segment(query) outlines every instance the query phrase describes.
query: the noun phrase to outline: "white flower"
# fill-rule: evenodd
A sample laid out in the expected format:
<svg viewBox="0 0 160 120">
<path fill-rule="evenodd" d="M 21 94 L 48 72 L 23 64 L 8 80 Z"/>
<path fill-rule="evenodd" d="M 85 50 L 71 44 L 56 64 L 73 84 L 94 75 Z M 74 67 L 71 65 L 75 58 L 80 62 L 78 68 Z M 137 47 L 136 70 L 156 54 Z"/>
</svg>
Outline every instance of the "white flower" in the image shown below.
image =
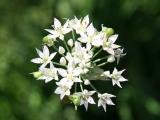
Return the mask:
<svg viewBox="0 0 160 120">
<path fill-rule="evenodd" d="M 104 40 L 103 45 L 104 46 L 102 46 L 104 50 L 106 50 L 109 54 L 114 55 L 114 49 L 118 48 L 121 46 L 114 44 L 118 37 L 118 35 L 116 34 L 111 36 L 106 40 Z"/>
<path fill-rule="evenodd" d="M 114 52 L 114 55 L 110 55 L 107 60 L 109 62 L 114 62 L 117 57 L 117 65 L 119 62 L 121 57 L 125 56 L 126 54 L 123 53 L 123 49 L 118 48 L 118 50 L 117 48 Z"/>
<path fill-rule="evenodd" d="M 88 15 L 84 17 L 83 20 L 79 20 L 75 18 L 75 20 L 74 20 L 76 24 L 74 24 L 74 27 L 73 24 L 72 25 L 75 30 L 77 34 L 81 34 L 80 35 L 85 33 L 87 28 L 89 24 L 89 16 Z"/>
<path fill-rule="evenodd" d="M 92 67 L 91 66 L 91 64 L 90 60 L 93 54 L 92 53 L 90 50 L 91 48 L 90 44 L 87 44 L 86 48 L 81 46 L 80 42 L 75 42 L 75 47 L 73 52 L 72 53 L 74 62 L 79 65 L 77 66 L 79 67 L 83 70 L 82 71 L 83 74 L 88 72 L 88 68 Z"/>
<path fill-rule="evenodd" d="M 82 33 L 80 38 L 77 39 L 81 42 L 86 43 L 92 43 L 92 41 L 97 32 L 92 23 L 86 28 L 86 31 L 83 35 Z"/>
<path fill-rule="evenodd" d="M 111 75 L 110 76 L 110 77 L 112 80 L 113 87 L 116 83 L 120 88 L 122 88 L 120 84 L 120 82 L 123 82 L 128 80 L 126 79 L 121 75 L 125 70 L 117 71 L 117 70 L 115 67 Z"/>
<path fill-rule="evenodd" d="M 84 105 L 86 110 L 88 109 L 88 103 L 92 104 L 96 104 L 95 103 L 92 97 L 91 96 L 97 91 L 92 91 L 84 90 L 81 92 L 74 93 L 79 96 L 80 96 L 80 105 Z"/>
<path fill-rule="evenodd" d="M 60 99 L 62 100 L 66 94 L 66 96 L 69 96 L 70 94 L 70 89 L 72 88 L 73 82 L 69 80 L 65 79 L 63 79 L 59 82 L 56 82 L 56 83 L 58 86 L 56 90 L 55 91 L 56 94 L 60 94 Z"/>
<path fill-rule="evenodd" d="M 57 69 L 54 67 L 52 63 L 50 63 L 50 68 L 44 68 L 43 66 L 39 68 L 39 72 L 40 71 L 42 75 L 37 79 L 39 80 L 45 80 L 45 83 L 47 83 L 54 79 L 57 80 L 58 80 Z"/>
<path fill-rule="evenodd" d="M 114 104 L 111 99 L 113 97 L 114 97 L 116 96 L 106 93 L 102 94 L 98 94 L 98 99 L 99 97 L 98 103 L 98 107 L 102 106 L 103 107 L 105 112 L 106 112 L 106 104 L 110 105 L 114 105 Z"/>
<path fill-rule="evenodd" d="M 58 37 L 59 39 L 64 40 L 64 35 L 70 32 L 71 30 L 72 29 L 68 27 L 68 22 L 70 21 L 66 21 L 66 23 L 62 26 L 59 20 L 55 18 L 54 19 L 54 25 L 51 26 L 55 29 L 54 30 L 50 29 L 46 29 L 46 31 L 47 31 L 51 34 L 50 37 L 55 39 L 56 38 Z"/>
<path fill-rule="evenodd" d="M 63 78 L 61 79 L 65 79 L 73 82 L 82 82 L 80 78 L 79 79 L 80 72 L 81 74 L 81 69 L 80 68 L 76 68 L 72 65 L 75 64 L 73 62 L 69 62 L 67 68 L 67 70 L 60 68 L 59 67 L 58 72 Z"/>
<path fill-rule="evenodd" d="M 40 58 L 35 58 L 31 60 L 31 62 L 44 65 L 45 66 L 49 63 L 50 63 L 52 59 L 53 59 L 56 54 L 56 52 L 50 54 L 49 51 L 48 47 L 47 46 L 43 46 L 43 52 L 39 51 L 41 50 L 36 49 L 37 52 Z"/>
</svg>

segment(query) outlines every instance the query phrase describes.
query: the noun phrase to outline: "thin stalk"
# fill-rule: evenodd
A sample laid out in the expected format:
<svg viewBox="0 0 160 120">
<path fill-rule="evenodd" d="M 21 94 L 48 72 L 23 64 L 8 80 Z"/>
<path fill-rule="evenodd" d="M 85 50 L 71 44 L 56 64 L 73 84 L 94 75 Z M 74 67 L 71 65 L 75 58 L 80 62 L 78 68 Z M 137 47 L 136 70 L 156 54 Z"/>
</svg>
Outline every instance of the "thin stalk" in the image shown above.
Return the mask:
<svg viewBox="0 0 160 120">
<path fill-rule="evenodd" d="M 95 63 L 105 59 L 109 57 L 107 56 L 100 58 L 93 61 Z"/>
<path fill-rule="evenodd" d="M 72 30 L 72 36 L 74 41 L 76 41 L 75 35 L 74 34 L 74 30 Z"/>
<path fill-rule="evenodd" d="M 100 49 L 96 52 L 92 58 L 92 59 L 96 57 L 103 49 L 102 48 Z"/>
<path fill-rule="evenodd" d="M 81 91 L 83 91 L 83 87 L 81 83 L 80 84 Z"/>
<path fill-rule="evenodd" d="M 63 42 L 68 52 L 70 52 L 69 47 L 67 45 L 66 41 L 64 39 Z"/>
<path fill-rule="evenodd" d="M 102 63 L 96 66 L 100 67 L 105 65 L 109 62 L 105 62 L 103 63 Z"/>
<path fill-rule="evenodd" d="M 75 83 L 74 90 L 74 92 L 77 92 L 77 83 Z"/>
<path fill-rule="evenodd" d="M 59 66 L 66 67 L 66 65 L 63 65 L 56 62 L 51 62 L 54 64 Z"/>
</svg>

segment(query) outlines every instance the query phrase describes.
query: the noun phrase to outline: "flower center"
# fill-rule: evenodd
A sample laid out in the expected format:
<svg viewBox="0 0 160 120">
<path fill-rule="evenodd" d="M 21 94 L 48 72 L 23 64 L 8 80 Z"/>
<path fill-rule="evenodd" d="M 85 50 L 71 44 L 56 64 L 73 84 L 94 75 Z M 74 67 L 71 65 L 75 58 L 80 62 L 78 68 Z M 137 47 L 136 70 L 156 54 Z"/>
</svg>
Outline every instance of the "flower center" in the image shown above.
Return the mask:
<svg viewBox="0 0 160 120">
<path fill-rule="evenodd" d="M 71 74 L 67 74 L 67 79 L 69 80 L 73 80 L 73 75 Z"/>
</svg>

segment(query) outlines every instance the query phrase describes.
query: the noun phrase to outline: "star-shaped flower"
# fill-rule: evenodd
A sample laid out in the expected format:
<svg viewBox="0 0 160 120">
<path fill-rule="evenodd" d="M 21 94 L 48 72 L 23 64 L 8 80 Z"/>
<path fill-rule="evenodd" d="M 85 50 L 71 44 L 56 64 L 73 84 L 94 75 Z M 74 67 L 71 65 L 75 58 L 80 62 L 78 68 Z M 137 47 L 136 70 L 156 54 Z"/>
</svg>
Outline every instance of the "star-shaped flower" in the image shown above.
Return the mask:
<svg viewBox="0 0 160 120">
<path fill-rule="evenodd" d="M 72 88 L 73 82 L 69 80 L 65 79 L 63 79 L 59 82 L 56 82 L 57 87 L 58 86 L 56 90 L 55 91 L 56 94 L 60 94 L 60 99 L 62 100 L 66 94 L 66 96 L 69 96 L 70 94 L 70 89 Z"/>
<path fill-rule="evenodd" d="M 117 97 L 111 94 L 105 93 L 103 94 L 98 94 L 98 99 L 99 97 L 98 103 L 98 107 L 102 106 L 103 107 L 105 112 L 106 112 L 106 104 L 110 105 L 114 105 L 114 104 L 111 99 L 113 97 Z"/>
<path fill-rule="evenodd" d="M 122 85 L 121 87 L 120 82 L 124 82 L 128 80 L 126 79 L 121 75 L 125 70 L 118 71 L 115 67 L 111 75 L 110 76 L 110 77 L 112 80 L 113 87 L 116 83 L 121 89 L 122 87 Z"/>
<path fill-rule="evenodd" d="M 69 22 L 68 24 L 69 21 L 65 21 L 67 22 L 62 26 L 61 22 L 57 19 L 55 17 L 54 20 L 54 25 L 51 26 L 55 29 L 51 30 L 53 29 L 46 29 L 46 32 L 47 30 L 50 34 L 50 37 L 55 39 L 56 38 L 58 37 L 59 39 L 64 40 L 64 35 L 70 32 L 71 30 L 72 29 L 68 27 Z"/>
<path fill-rule="evenodd" d="M 54 79 L 57 80 L 58 80 L 57 69 L 57 67 L 56 69 L 52 63 L 50 63 L 50 68 L 46 68 L 42 66 L 42 67 L 39 68 L 40 72 L 41 70 L 42 76 L 37 79 L 39 80 L 45 80 L 45 83 L 47 83 Z"/>
<path fill-rule="evenodd" d="M 82 82 L 80 78 L 79 77 L 80 73 L 81 75 L 81 69 L 79 68 L 75 68 L 74 63 L 70 61 L 68 64 L 67 69 L 67 70 L 60 68 L 59 67 L 58 72 L 63 78 L 62 79 L 68 80 L 74 82 Z"/>
<path fill-rule="evenodd" d="M 50 54 L 49 51 L 49 50 L 47 46 L 43 46 L 43 52 L 37 49 L 36 50 L 39 56 L 39 58 L 35 58 L 31 60 L 31 62 L 39 64 L 43 64 L 41 65 L 45 66 L 49 63 L 50 63 L 52 59 L 53 59 L 56 54 L 56 52 Z"/>
<path fill-rule="evenodd" d="M 118 36 L 116 33 L 115 35 L 111 35 L 108 39 L 104 39 L 103 46 L 102 44 L 103 49 L 109 53 L 109 54 L 114 55 L 114 49 L 116 49 L 120 47 L 119 45 L 114 44 L 116 41 L 118 37 Z"/>
<path fill-rule="evenodd" d="M 88 107 L 88 103 L 92 104 L 96 104 L 95 103 L 92 97 L 91 96 L 97 91 L 89 91 L 84 89 L 82 92 L 74 93 L 79 96 L 80 96 L 80 105 L 84 105 L 87 112 Z"/>
</svg>

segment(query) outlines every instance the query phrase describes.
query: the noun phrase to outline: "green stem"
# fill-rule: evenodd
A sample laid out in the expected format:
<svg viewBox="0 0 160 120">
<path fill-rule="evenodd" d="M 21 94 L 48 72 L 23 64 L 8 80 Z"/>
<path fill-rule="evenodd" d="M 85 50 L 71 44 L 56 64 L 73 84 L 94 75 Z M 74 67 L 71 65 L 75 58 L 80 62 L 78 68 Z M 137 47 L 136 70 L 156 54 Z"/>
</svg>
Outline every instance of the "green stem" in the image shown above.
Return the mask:
<svg viewBox="0 0 160 120">
<path fill-rule="evenodd" d="M 54 64 L 59 66 L 66 67 L 66 65 L 63 65 L 56 62 L 51 62 Z"/>
<path fill-rule="evenodd" d="M 81 91 L 83 91 L 83 87 L 81 83 L 80 84 Z"/>
<path fill-rule="evenodd" d="M 95 63 L 105 59 L 109 57 L 107 56 L 100 58 L 93 61 Z"/>
<path fill-rule="evenodd" d="M 74 90 L 75 93 L 77 90 L 77 83 L 75 83 Z"/>
<path fill-rule="evenodd" d="M 105 65 L 109 62 L 105 62 L 103 63 L 102 63 L 96 66 L 100 67 Z"/>
<path fill-rule="evenodd" d="M 63 42 L 68 52 L 70 52 L 69 47 L 67 45 L 66 41 L 64 39 Z"/>
<path fill-rule="evenodd" d="M 100 49 L 96 52 L 92 58 L 92 59 L 96 57 L 103 49 L 102 48 Z"/>
<path fill-rule="evenodd" d="M 74 34 L 74 30 L 72 30 L 72 36 L 74 41 L 76 41 L 75 35 Z"/>
</svg>

